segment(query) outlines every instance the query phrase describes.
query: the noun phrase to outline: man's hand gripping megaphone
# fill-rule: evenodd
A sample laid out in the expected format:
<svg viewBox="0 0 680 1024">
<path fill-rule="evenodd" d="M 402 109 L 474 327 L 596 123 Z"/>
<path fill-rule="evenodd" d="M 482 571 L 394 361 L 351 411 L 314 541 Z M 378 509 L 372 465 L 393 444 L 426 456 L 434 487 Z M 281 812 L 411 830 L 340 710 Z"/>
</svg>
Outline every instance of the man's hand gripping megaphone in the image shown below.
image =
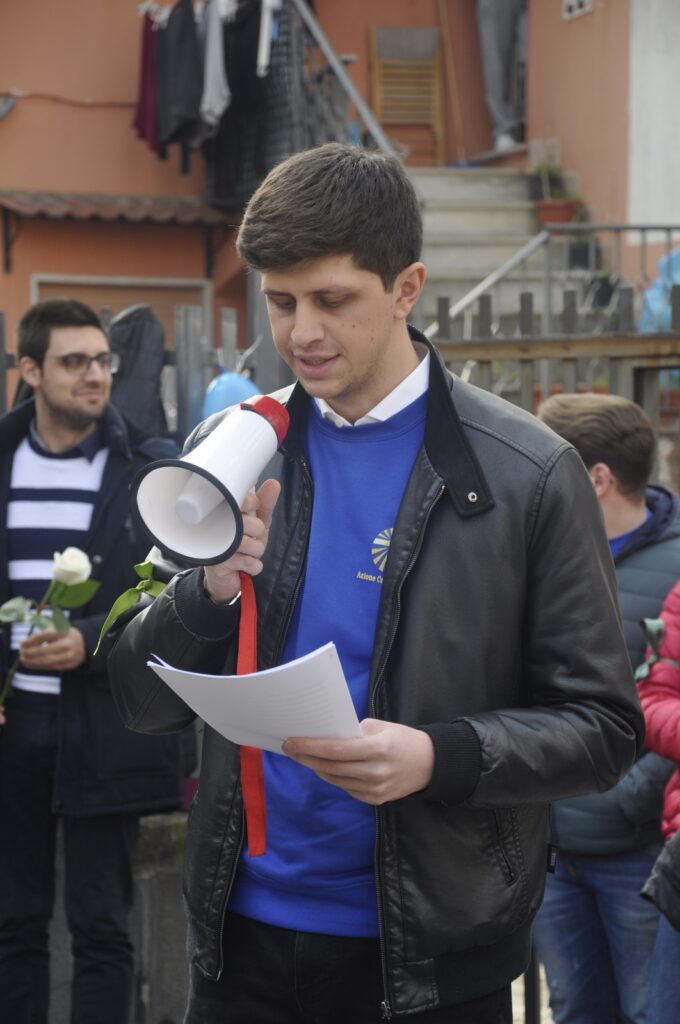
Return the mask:
<svg viewBox="0 0 680 1024">
<path fill-rule="evenodd" d="M 248 491 L 241 507 L 243 515 L 243 536 L 237 551 L 222 563 L 204 566 L 204 584 L 206 592 L 213 602 L 217 604 L 229 603 L 238 595 L 241 589 L 240 571 L 254 577 L 263 570 L 263 558 L 266 549 L 273 512 L 279 497 L 281 486 L 276 479 L 267 479 L 257 491 Z"/>
</svg>

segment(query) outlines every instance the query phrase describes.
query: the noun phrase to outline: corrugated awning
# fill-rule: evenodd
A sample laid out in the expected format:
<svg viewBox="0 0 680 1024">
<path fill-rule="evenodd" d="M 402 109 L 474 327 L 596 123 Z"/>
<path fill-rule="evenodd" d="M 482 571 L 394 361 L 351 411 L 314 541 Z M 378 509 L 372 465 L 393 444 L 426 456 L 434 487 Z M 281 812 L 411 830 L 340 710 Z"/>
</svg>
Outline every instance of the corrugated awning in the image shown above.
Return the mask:
<svg viewBox="0 0 680 1024">
<path fill-rule="evenodd" d="M 238 223 L 239 214 L 229 215 L 214 209 L 194 196 L 142 196 L 12 190 L 0 190 L 0 207 L 11 211 L 19 216 L 58 219 L 142 222 L 212 226 Z"/>
</svg>

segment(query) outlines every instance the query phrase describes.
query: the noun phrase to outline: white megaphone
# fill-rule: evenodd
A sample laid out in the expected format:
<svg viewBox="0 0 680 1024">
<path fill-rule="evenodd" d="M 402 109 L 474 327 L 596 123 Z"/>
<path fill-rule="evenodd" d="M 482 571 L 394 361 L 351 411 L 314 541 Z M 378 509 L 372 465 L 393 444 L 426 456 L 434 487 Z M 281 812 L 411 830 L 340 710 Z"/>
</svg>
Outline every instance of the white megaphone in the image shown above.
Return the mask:
<svg viewBox="0 0 680 1024">
<path fill-rule="evenodd" d="M 197 446 L 179 459 L 156 461 L 143 468 L 133 481 L 133 495 L 142 520 L 158 546 L 166 552 L 191 565 L 209 565 L 224 561 L 239 548 L 243 533 L 242 505 L 247 493 L 251 489 L 285 437 L 290 421 L 284 405 L 269 396 L 260 396 L 242 403 L 232 412 Z"/>
</svg>

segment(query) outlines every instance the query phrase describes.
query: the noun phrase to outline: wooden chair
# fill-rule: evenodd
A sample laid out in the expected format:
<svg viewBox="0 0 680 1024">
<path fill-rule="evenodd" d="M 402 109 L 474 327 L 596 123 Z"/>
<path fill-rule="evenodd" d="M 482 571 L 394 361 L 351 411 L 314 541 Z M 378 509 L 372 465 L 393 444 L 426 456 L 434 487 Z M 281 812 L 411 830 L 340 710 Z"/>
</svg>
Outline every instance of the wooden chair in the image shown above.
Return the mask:
<svg viewBox="0 0 680 1024">
<path fill-rule="evenodd" d="M 439 29 L 435 27 L 407 28 L 369 27 L 370 76 L 372 103 L 377 119 L 408 153 L 408 162 L 424 164 L 442 164 L 444 149 L 442 84 L 440 66 Z"/>
</svg>

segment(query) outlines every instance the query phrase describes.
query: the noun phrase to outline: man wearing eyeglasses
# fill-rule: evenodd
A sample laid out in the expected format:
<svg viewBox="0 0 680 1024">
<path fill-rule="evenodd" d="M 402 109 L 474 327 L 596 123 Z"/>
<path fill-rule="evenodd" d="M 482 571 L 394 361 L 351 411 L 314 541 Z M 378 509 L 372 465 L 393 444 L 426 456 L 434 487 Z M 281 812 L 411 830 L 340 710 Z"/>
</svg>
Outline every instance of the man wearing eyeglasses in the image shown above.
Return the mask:
<svg viewBox="0 0 680 1024">
<path fill-rule="evenodd" d="M 126 923 L 132 899 L 132 856 L 140 814 L 181 807 L 182 771 L 179 738 L 134 735 L 122 726 L 111 696 L 103 653 L 93 654 L 104 618 L 119 593 L 136 582 L 131 567 L 143 559 L 149 543 L 131 510 L 128 486 L 139 468 L 150 461 L 176 454 L 174 441 L 141 436 L 108 401 L 116 362 L 97 314 L 76 300 L 49 300 L 30 307 L 18 327 L 18 368 L 34 396 L 0 418 L 0 499 L 5 530 L 0 531 L 0 604 L 15 595 L 40 600 L 51 580 L 54 552 L 73 546 L 86 551 L 100 586 L 89 604 L 72 612 L 68 633 L 49 630 L 28 636 L 27 627 L 17 623 L 0 634 L 0 683 L 18 654 L 20 661 L 4 711 L 6 718 L 0 737 L 0 1017 L 15 1024 L 47 1024 L 49 998 L 49 924 L 53 905 L 56 824 L 61 818 L 65 869 L 64 902 L 73 951 L 72 1023 L 128 1024 L 134 957 Z"/>
</svg>

